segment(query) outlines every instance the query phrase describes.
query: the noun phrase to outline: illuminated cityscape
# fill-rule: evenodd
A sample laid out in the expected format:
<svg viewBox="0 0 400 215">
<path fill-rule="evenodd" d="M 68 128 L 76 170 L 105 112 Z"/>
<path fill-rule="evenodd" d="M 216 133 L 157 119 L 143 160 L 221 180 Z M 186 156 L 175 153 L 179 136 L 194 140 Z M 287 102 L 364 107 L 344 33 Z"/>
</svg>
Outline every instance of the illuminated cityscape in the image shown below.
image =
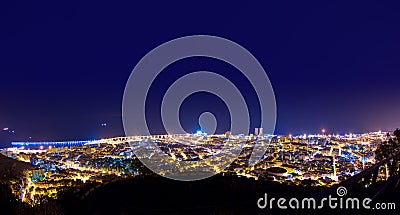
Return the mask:
<svg viewBox="0 0 400 215">
<path fill-rule="evenodd" d="M 286 135 L 253 135 L 248 136 L 227 134 L 221 135 L 209 135 L 202 133 L 182 135 L 158 135 L 149 137 L 137 136 L 84 141 L 46 142 L 13 142 L 11 148 L 2 149 L 1 152 L 4 156 L 31 164 L 33 168 L 24 171 L 20 178 L 11 181 L 11 188 L 14 195 L 22 201 L 34 205 L 49 198 L 57 199 L 57 193 L 69 189 L 79 190 L 82 185 L 91 184 L 92 188 L 83 193 L 81 198 L 89 195 L 90 191 L 114 181 L 156 174 L 148 170 L 136 157 L 134 152 L 139 145 L 134 143 L 149 138 L 156 140 L 158 146 L 174 160 L 184 161 L 201 160 L 219 154 L 228 140 L 245 140 L 246 143 L 239 157 L 225 169 L 216 172 L 223 176 L 245 177 L 253 180 L 268 181 L 283 184 L 301 186 L 319 186 L 328 187 L 341 182 L 361 172 L 376 163 L 376 148 L 391 137 L 388 132 L 379 132 L 360 134 L 320 134 Z M 249 159 L 256 144 L 267 144 L 267 150 L 258 163 L 249 165 Z M 386 171 L 381 171 L 377 180 L 385 180 L 388 176 Z M 186 142 L 196 143 L 194 145 L 182 144 Z M 160 165 L 169 161 L 159 161 Z"/>
</svg>

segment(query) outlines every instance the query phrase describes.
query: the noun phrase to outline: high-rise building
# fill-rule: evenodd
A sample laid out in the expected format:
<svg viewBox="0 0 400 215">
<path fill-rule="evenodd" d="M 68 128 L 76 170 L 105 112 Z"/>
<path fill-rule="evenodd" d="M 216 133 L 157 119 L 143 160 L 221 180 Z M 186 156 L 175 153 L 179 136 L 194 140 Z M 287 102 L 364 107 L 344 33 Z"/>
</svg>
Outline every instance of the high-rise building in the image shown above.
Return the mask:
<svg viewBox="0 0 400 215">
<path fill-rule="evenodd" d="M 257 135 L 261 135 L 259 136 L 263 135 L 263 128 L 261 128 L 263 127 L 259 128 L 259 134 Z"/>
<path fill-rule="evenodd" d="M 227 139 L 230 138 L 231 132 L 229 131 L 228 130 L 225 134 L 225 136 Z"/>
</svg>

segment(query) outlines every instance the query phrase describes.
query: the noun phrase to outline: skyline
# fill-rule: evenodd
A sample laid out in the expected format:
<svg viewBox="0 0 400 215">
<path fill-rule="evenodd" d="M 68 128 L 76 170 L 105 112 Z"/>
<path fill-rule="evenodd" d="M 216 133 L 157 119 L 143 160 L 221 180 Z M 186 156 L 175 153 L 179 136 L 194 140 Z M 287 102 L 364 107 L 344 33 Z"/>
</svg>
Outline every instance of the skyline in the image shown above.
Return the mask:
<svg viewBox="0 0 400 215">
<path fill-rule="evenodd" d="M 212 3 L 211 8 L 207 3 L 182 10 L 173 3 L 165 3 L 158 8 L 148 3 L 122 3 L 118 5 L 109 5 L 102 2 L 84 2 L 29 4 L 10 2 L 0 15 L 6 21 L 1 33 L 0 98 L 0 128 L 15 130 L 14 140 L 44 140 L 89 139 L 123 135 L 121 109 L 124 87 L 133 68 L 148 51 L 165 42 L 178 37 L 196 34 L 208 34 L 223 37 L 241 44 L 257 58 L 266 71 L 274 89 L 277 105 L 277 120 L 275 134 L 288 134 L 318 133 L 324 128 L 329 133 L 359 133 L 373 131 L 393 131 L 400 126 L 400 102 L 397 98 L 400 92 L 399 77 L 400 37 L 398 6 L 387 3 L 348 3 L 344 4 L 315 2 L 311 3 L 267 3 L 263 4 L 235 3 Z M 245 80 L 228 64 L 198 57 L 182 60 L 167 67 L 156 80 L 150 92 L 148 113 L 157 113 L 163 93 L 176 78 L 193 71 L 209 70 L 228 77 L 241 90 L 251 107 L 251 130 L 257 127 L 259 111 L 252 91 Z M 226 107 L 218 98 L 199 93 L 188 98 L 181 107 L 182 123 L 187 131 L 192 133 L 199 129 L 197 118 L 204 110 L 213 111 L 221 118 L 217 130 L 221 133 L 227 130 Z M 158 114 L 148 116 L 155 133 L 164 133 L 159 125 Z M 6 136 L 5 131 L 0 131 L 0 146 L 4 148 Z M 144 16 L 147 22 L 142 22 Z"/>
<path fill-rule="evenodd" d="M 130 137 L 126 135 L 118 136 L 106 136 L 99 134 L 103 137 L 99 137 L 88 139 L 78 139 L 80 138 L 72 139 L 57 139 L 49 140 L 45 138 L 35 138 L 30 137 L 26 139 L 16 137 L 12 137 L 13 134 L 7 134 L 8 130 L 7 132 L 2 134 L 4 139 L 4 134 L 10 135 L 11 139 L 3 146 L 0 148 L 7 148 L 11 146 L 17 146 L 25 144 L 29 144 L 31 143 L 36 146 L 41 144 L 48 145 L 66 144 L 71 143 L 71 144 L 80 143 L 85 143 L 93 141 L 96 141 L 104 139 Z M 280 133 L 268 134 L 260 135 L 256 135 L 254 131 L 247 134 L 240 134 L 238 135 L 251 136 L 251 135 L 260 136 L 291 137 L 295 138 L 307 136 L 321 136 L 338 137 L 353 136 L 369 134 L 373 133 L 392 134 L 396 130 L 400 129 L 398 128 L 391 130 L 382 130 L 362 132 L 349 132 L 345 133 L 333 132 L 330 133 L 324 129 L 320 130 L 320 132 L 316 132 L 312 133 L 308 132 L 302 133 L 288 133 L 284 134 Z M 213 135 L 218 136 L 225 135 L 226 133 L 222 133 L 208 134 L 200 129 L 195 132 L 191 133 L 181 134 L 152 134 L 151 136 L 156 135 L 154 136 L 160 135 L 164 136 L 165 135 L 195 135 L 200 133 L 203 134 L 213 136 Z"/>
<path fill-rule="evenodd" d="M 13 147 L 0 150 L 0 157 L 5 156 L 20 161 L 30 163 L 37 167 L 30 171 L 25 171 L 21 178 L 11 185 L 13 193 L 20 201 L 33 205 L 39 204 L 44 198 L 58 198 L 59 193 L 67 187 L 73 187 L 81 189 L 82 184 L 91 184 L 94 188 L 87 192 L 83 191 L 80 198 L 83 202 L 94 190 L 120 179 L 124 180 L 147 179 L 158 176 L 188 183 L 201 180 L 207 180 L 218 177 L 227 178 L 231 181 L 242 177 L 253 182 L 260 183 L 271 182 L 275 185 L 284 184 L 292 189 L 304 186 L 308 189 L 323 187 L 327 190 L 358 178 L 363 189 L 372 188 L 379 181 L 388 181 L 394 174 L 394 168 L 381 168 L 389 158 L 381 160 L 389 156 L 381 151 L 384 146 L 394 146 L 387 141 L 395 141 L 398 137 L 398 132 L 389 136 L 385 133 L 379 132 L 358 135 L 336 136 L 327 135 L 289 136 L 250 135 L 246 136 L 227 133 L 223 135 L 208 135 L 200 132 L 196 134 L 174 135 L 155 135 L 150 138 L 143 136 L 120 137 L 99 140 L 74 142 L 34 143 L 13 143 Z M 370 171 L 374 169 L 378 170 L 374 179 L 361 177 L 364 171 Z M 395 150 L 392 155 L 399 156 L 399 151 Z M 351 186 L 348 182 L 346 187 Z"/>
</svg>

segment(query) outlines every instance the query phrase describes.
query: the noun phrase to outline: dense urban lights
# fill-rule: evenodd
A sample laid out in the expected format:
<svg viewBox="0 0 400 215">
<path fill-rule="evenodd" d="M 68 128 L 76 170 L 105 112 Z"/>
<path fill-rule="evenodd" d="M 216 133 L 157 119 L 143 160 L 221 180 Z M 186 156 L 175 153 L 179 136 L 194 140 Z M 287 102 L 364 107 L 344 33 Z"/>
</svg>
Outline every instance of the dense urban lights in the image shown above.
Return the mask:
<svg viewBox="0 0 400 215">
<path fill-rule="evenodd" d="M 225 169 L 215 169 L 222 175 L 242 176 L 259 180 L 272 180 L 278 183 L 300 185 L 312 181 L 314 186 L 330 186 L 346 179 L 374 164 L 376 147 L 388 138 L 387 133 L 383 132 L 372 132 L 363 134 L 327 135 L 314 134 L 290 135 L 257 135 L 243 136 L 247 141 L 239 157 Z M 22 200 L 33 203 L 38 202 L 42 197 L 57 198 L 57 193 L 64 188 L 77 186 L 81 183 L 96 183 L 101 184 L 121 178 L 128 178 L 151 173 L 144 167 L 136 157 L 134 152 L 138 146 L 131 142 L 149 137 L 135 136 L 133 137 L 119 137 L 106 139 L 86 141 L 44 142 L 14 142 L 12 148 L 2 149 L 1 153 L 9 157 L 36 165 L 37 169 L 26 171 L 21 179 L 13 182 L 12 189 L 15 195 Z M 193 135 L 161 135 L 153 136 L 157 141 L 158 147 L 174 160 L 183 161 L 203 160 L 219 154 L 223 148 L 236 135 L 207 135 L 201 131 Z M 267 151 L 258 163 L 250 164 L 249 159 L 256 143 L 268 145 Z M 166 160 L 159 160 L 159 165 L 165 165 Z M 189 142 L 194 140 L 196 144 L 185 144 Z"/>
</svg>

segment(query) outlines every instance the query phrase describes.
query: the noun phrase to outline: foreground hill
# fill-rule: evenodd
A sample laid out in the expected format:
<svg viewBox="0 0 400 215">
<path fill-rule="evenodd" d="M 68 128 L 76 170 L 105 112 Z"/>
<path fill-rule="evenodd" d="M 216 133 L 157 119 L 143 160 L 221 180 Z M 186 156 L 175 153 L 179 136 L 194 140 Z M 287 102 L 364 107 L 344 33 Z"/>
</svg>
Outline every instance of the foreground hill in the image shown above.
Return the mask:
<svg viewBox="0 0 400 215">
<path fill-rule="evenodd" d="M 7 180 L 10 178 L 16 177 L 25 170 L 34 168 L 34 166 L 30 165 L 30 164 L 12 159 L 0 154 L 0 175 L 1 180 Z"/>
<path fill-rule="evenodd" d="M 257 206 L 257 200 L 266 193 L 276 198 L 282 197 L 309 196 L 319 192 L 325 188 L 317 187 L 304 187 L 283 185 L 278 183 L 257 181 L 251 179 L 234 177 L 223 177 L 218 175 L 204 180 L 187 182 L 177 181 L 155 176 L 140 177 L 128 180 L 123 180 L 105 185 L 93 191 L 87 196 L 83 200 L 79 198 L 65 198 L 66 196 L 60 198 L 60 204 L 69 206 L 64 208 L 66 214 L 75 214 L 79 213 L 92 214 L 255 214 L 269 212 L 259 210 Z"/>
</svg>

